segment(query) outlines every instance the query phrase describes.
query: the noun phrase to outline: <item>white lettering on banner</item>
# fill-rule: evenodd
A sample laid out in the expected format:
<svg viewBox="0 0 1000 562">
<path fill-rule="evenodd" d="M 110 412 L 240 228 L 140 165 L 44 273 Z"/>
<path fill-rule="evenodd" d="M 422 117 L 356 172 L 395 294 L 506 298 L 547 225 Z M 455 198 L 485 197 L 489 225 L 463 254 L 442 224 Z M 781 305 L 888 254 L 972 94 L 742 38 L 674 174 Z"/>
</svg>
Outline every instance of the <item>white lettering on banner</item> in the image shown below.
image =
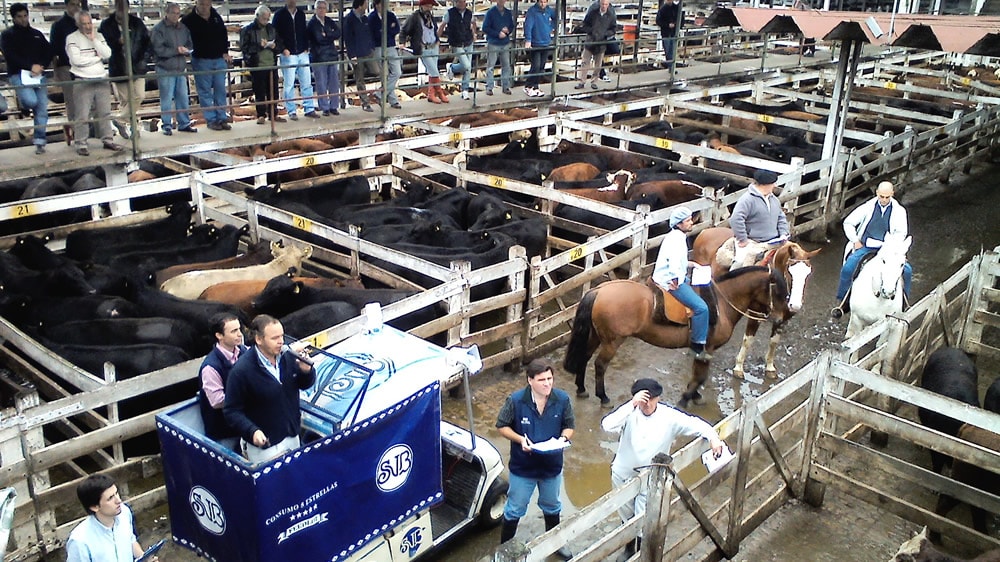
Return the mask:
<svg viewBox="0 0 1000 562">
<path fill-rule="evenodd" d="M 383 491 L 387 492 L 395 490 L 405 483 L 411 471 L 413 463 L 413 451 L 407 444 L 397 444 L 386 450 L 382 455 L 377 465 L 376 484 Z"/>
<path fill-rule="evenodd" d="M 318 514 L 304 521 L 302 521 L 290 527 L 278 535 L 278 544 L 282 543 L 294 534 L 305 529 L 328 521 L 328 512 L 323 512 L 325 513 Z"/>
<path fill-rule="evenodd" d="M 224 513 L 220 504 L 215 496 L 205 488 L 200 486 L 193 486 L 189 494 L 189 504 L 199 523 L 204 529 L 213 534 L 218 535 L 224 534 L 226 527 L 226 522 Z"/>
<path fill-rule="evenodd" d="M 291 514 L 301 509 L 307 508 L 331 491 L 335 490 L 338 486 L 338 482 L 333 482 L 301 501 L 283 508 L 268 518 L 264 523 L 269 526 L 274 523 L 280 518 L 285 515 Z"/>
</svg>

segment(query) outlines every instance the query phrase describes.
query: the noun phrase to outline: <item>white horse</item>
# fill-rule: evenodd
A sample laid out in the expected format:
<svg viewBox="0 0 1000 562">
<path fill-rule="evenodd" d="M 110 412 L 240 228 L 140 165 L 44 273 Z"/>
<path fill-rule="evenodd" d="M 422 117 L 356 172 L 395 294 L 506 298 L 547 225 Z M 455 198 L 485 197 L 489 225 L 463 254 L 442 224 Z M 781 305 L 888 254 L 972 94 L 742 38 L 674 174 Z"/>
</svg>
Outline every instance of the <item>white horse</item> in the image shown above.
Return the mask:
<svg viewBox="0 0 1000 562">
<path fill-rule="evenodd" d="M 906 255 L 912 239 L 908 236 L 904 239 L 887 237 L 885 242 L 876 255 L 864 264 L 852 285 L 850 300 L 851 317 L 845 338 L 849 339 L 870 325 L 891 314 L 901 312 L 903 304 L 903 270 L 906 260 Z"/>
</svg>

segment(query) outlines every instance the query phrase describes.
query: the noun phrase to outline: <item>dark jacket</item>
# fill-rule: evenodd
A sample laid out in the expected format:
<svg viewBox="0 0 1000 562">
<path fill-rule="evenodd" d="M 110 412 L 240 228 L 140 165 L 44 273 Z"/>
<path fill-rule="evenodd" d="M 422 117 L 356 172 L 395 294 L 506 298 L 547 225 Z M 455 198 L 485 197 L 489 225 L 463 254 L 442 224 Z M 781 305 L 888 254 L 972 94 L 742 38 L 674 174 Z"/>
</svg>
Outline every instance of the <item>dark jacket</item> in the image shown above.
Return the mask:
<svg viewBox="0 0 1000 562">
<path fill-rule="evenodd" d="M 309 35 L 310 57 L 311 62 L 326 62 L 337 61 L 339 57 L 336 41 L 341 38 L 341 30 L 334 18 L 327 16 L 322 23 L 315 15 L 308 21 L 307 30 Z"/>
<path fill-rule="evenodd" d="M 208 19 L 202 18 L 193 10 L 182 19 L 182 23 L 188 28 L 192 36 L 194 48 L 191 58 L 210 59 L 217 59 L 228 53 L 228 33 L 224 21 L 216 10 L 212 8 Z"/>
<path fill-rule="evenodd" d="M 368 24 L 371 34 L 373 47 L 377 48 L 381 48 L 382 42 L 382 23 L 380 15 L 377 10 L 373 10 L 368 16 Z M 386 17 L 388 24 L 386 44 L 387 47 L 395 47 L 397 44 L 397 36 L 400 32 L 400 28 L 398 20 L 395 14 L 390 11 L 386 11 Z"/>
<path fill-rule="evenodd" d="M 681 9 L 680 4 L 676 2 L 668 4 L 664 2 L 657 12 L 656 23 L 660 28 L 661 36 L 676 36 L 676 33 L 680 28 L 683 22 L 682 19 L 678 21 Z M 675 23 L 676 27 L 672 29 L 668 27 L 670 23 Z"/>
<path fill-rule="evenodd" d="M 607 38 L 614 35 L 616 27 L 616 16 L 613 10 L 609 8 L 602 16 L 599 9 L 592 10 L 587 13 L 582 25 L 583 31 L 586 35 L 585 43 L 589 46 L 604 45 Z"/>
<path fill-rule="evenodd" d="M 472 28 L 472 20 L 473 16 L 472 11 L 468 8 L 460 12 L 456 7 L 452 7 L 447 11 L 448 21 L 445 31 L 449 46 L 452 47 L 463 47 L 472 46 L 474 39 Z"/>
<path fill-rule="evenodd" d="M 244 63 L 245 67 L 254 67 L 261 66 L 260 61 L 260 53 L 264 49 L 260 44 L 262 39 L 275 40 L 275 46 L 270 49 L 273 53 L 277 65 L 277 57 L 284 49 L 283 43 L 274 26 L 269 23 L 262 27 L 256 19 L 240 29 L 240 48 L 243 55 Z"/>
<path fill-rule="evenodd" d="M 156 68 L 168 72 L 181 72 L 185 70 L 188 56 L 178 53 L 177 48 L 184 45 L 190 50 L 194 48 L 190 32 L 183 24 L 178 22 L 178 26 L 169 26 L 165 20 L 161 20 L 153 29 L 151 36 L 152 49 Z"/>
<path fill-rule="evenodd" d="M 399 43 L 408 43 L 410 49 L 413 54 L 419 56 L 422 52 L 423 45 L 422 36 L 423 23 L 420 8 L 408 17 L 399 36 Z M 439 22 L 430 15 L 436 38 Z"/>
<path fill-rule="evenodd" d="M 272 24 L 280 37 L 284 46 L 292 55 L 300 54 L 309 50 L 309 36 L 307 30 L 307 22 L 305 12 L 301 7 L 296 9 L 294 20 L 287 7 L 283 6 L 275 11 L 272 18 Z"/>
<path fill-rule="evenodd" d="M 134 75 L 144 75 L 147 71 L 147 65 L 151 57 L 151 42 L 149 32 L 141 19 L 136 16 L 128 14 L 128 26 L 130 37 L 132 71 Z M 99 31 L 104 37 L 112 52 L 112 55 L 108 62 L 109 72 L 110 77 L 120 77 L 127 76 L 127 66 L 124 56 L 125 48 L 122 29 L 115 17 L 111 16 L 102 21 L 99 27 Z"/>
<path fill-rule="evenodd" d="M 252 348 L 238 359 L 229 374 L 226 387 L 226 397 L 223 411 L 226 422 L 246 441 L 252 442 L 253 435 L 259 428 L 273 446 L 282 440 L 299 434 L 301 415 L 299 403 L 299 391 L 310 387 L 315 381 L 315 368 L 303 374 L 297 366 L 294 353 L 282 353 L 278 358 L 281 384 L 262 366 L 256 350 Z"/>
<path fill-rule="evenodd" d="M 371 55 L 374 47 L 371 40 L 371 34 L 367 24 L 367 16 L 358 16 L 354 10 L 350 10 L 343 20 L 343 44 L 349 58 L 365 58 Z"/>
<path fill-rule="evenodd" d="M 512 10 L 505 8 L 502 14 L 495 4 L 485 14 L 482 30 L 486 37 L 489 44 L 500 45 L 506 45 L 510 43 L 510 34 L 515 30 L 515 24 Z M 503 38 L 499 38 L 499 32 L 506 27 L 509 33 Z"/>
<path fill-rule="evenodd" d="M 575 418 L 571 402 L 567 393 L 559 389 L 552 389 L 543 412 L 539 414 L 532 400 L 530 387 L 526 387 L 511 394 L 501 409 L 496 427 L 509 427 L 520 435 L 526 435 L 533 443 L 540 443 L 552 438 L 558 438 L 564 428 L 575 428 Z M 563 461 L 562 450 L 549 453 L 527 453 L 523 451 L 520 443 L 511 442 L 510 449 L 509 471 L 513 474 L 525 478 L 550 478 L 556 476 L 562 471 Z"/>
<path fill-rule="evenodd" d="M 0 44 L 7 66 L 8 75 L 18 73 L 22 70 L 31 70 L 32 65 L 38 64 L 45 68 L 52 62 L 52 51 L 49 43 L 40 31 L 30 27 L 21 27 L 15 24 L 3 31 L 0 35 Z"/>
<path fill-rule="evenodd" d="M 50 33 L 50 39 L 51 47 L 55 61 L 55 66 L 62 67 L 70 65 L 65 49 L 66 39 L 69 35 L 77 30 L 75 19 L 64 13 L 64 15 L 51 26 Z"/>
<path fill-rule="evenodd" d="M 222 409 L 216 409 L 210 404 L 204 391 L 199 391 L 198 396 L 199 405 L 206 436 L 217 441 L 224 438 L 239 436 L 225 421 Z M 224 390 L 226 388 L 228 377 L 233 366 L 216 345 L 206 357 L 199 368 L 199 376 L 206 366 L 211 366 L 220 376 Z M 240 357 L 247 352 L 247 347 L 240 345 L 239 353 Z"/>
</svg>

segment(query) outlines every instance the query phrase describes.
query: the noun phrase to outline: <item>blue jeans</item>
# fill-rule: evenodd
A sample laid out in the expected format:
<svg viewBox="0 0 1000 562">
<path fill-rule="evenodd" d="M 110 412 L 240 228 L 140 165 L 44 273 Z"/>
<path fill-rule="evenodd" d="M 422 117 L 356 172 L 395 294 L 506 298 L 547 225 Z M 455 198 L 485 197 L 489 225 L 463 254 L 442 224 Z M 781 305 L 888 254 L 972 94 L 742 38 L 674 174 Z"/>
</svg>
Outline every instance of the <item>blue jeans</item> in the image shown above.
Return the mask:
<svg viewBox="0 0 1000 562">
<path fill-rule="evenodd" d="M 164 129 L 171 129 L 174 115 L 173 111 L 176 107 L 176 117 L 178 128 L 186 128 L 190 126 L 191 122 L 188 111 L 189 105 L 189 89 L 186 75 L 174 76 L 166 75 L 172 72 L 157 67 L 156 71 L 158 75 L 158 85 L 160 96 L 161 117 Z"/>
<path fill-rule="evenodd" d="M 192 58 L 192 68 L 195 72 L 210 71 L 214 70 L 219 72 L 195 75 L 195 84 L 199 99 L 199 104 L 208 123 L 221 123 L 228 120 L 225 108 L 227 101 L 226 87 L 227 83 L 227 64 L 223 58 L 210 59 L 198 58 Z"/>
<path fill-rule="evenodd" d="M 471 73 L 472 65 L 471 59 L 472 57 L 473 45 L 463 47 L 452 47 L 452 53 L 460 61 L 456 64 L 451 63 L 452 73 L 462 73 L 461 87 L 462 91 L 469 91 L 469 78 Z"/>
<path fill-rule="evenodd" d="M 530 69 L 526 81 L 526 87 L 533 88 L 537 88 L 541 79 L 548 57 L 553 51 L 552 47 L 544 46 L 543 47 L 533 48 L 529 51 Z"/>
<path fill-rule="evenodd" d="M 674 50 L 676 42 L 676 37 L 672 36 L 662 35 L 661 40 L 663 47 L 666 60 L 667 63 L 673 62 L 674 58 Z"/>
<path fill-rule="evenodd" d="M 391 46 L 386 48 L 385 56 L 386 72 L 387 71 L 385 88 L 386 92 L 386 101 L 390 104 L 399 103 L 398 97 L 395 93 L 398 81 L 402 75 L 401 59 L 398 53 L 397 47 Z M 373 56 L 381 60 L 383 55 L 380 47 L 375 47 Z"/>
<path fill-rule="evenodd" d="M 283 96 L 287 113 L 291 115 L 295 114 L 298 102 L 293 101 L 295 81 L 298 81 L 304 112 L 309 113 L 315 111 L 316 103 L 314 98 L 310 65 L 309 53 L 304 52 L 299 54 L 286 55 L 279 55 L 279 65 L 281 69 L 283 84 Z"/>
<path fill-rule="evenodd" d="M 313 72 L 316 82 L 316 87 L 317 103 L 321 111 L 327 111 L 339 109 L 339 94 L 340 90 L 339 63 L 335 62 L 314 63 Z"/>
<path fill-rule="evenodd" d="M 33 144 L 43 146 L 47 143 L 46 136 L 46 128 L 48 116 L 47 109 L 48 103 L 47 90 L 44 77 L 40 84 L 16 89 L 16 95 L 21 108 L 31 110 L 33 114 L 34 131 L 33 136 Z M 19 72 L 14 72 L 9 77 L 10 84 L 16 87 L 22 85 L 21 77 Z"/>
<path fill-rule="evenodd" d="M 849 254 L 842 267 L 839 280 L 836 296 L 836 301 L 838 305 L 842 302 L 851 286 L 854 273 L 863 257 L 867 254 L 877 252 L 877 248 L 869 248 L 864 246 L 853 251 Z M 912 281 L 912 267 L 908 262 L 904 264 L 903 274 L 904 288 L 904 294 L 909 297 Z"/>
<path fill-rule="evenodd" d="M 561 472 L 556 476 L 549 478 L 527 478 L 518 476 L 512 473 L 508 475 L 510 483 L 508 493 L 508 498 L 504 510 L 504 518 L 508 520 L 516 520 L 521 518 L 525 515 L 527 507 L 536 487 L 538 488 L 538 498 L 537 503 L 544 515 L 555 515 L 561 513 L 560 491 L 562 484 L 563 477 Z"/>
<path fill-rule="evenodd" d="M 423 64 L 428 77 L 435 78 L 440 76 L 438 66 L 439 46 L 436 42 L 432 47 L 423 47 L 419 58 Z"/>
<path fill-rule="evenodd" d="M 486 81 L 486 90 L 492 90 L 494 86 L 494 69 L 499 58 L 501 70 L 500 84 L 502 88 L 509 88 L 511 85 L 512 73 L 510 53 L 510 43 L 504 45 L 492 44 L 487 44 Z"/>
<path fill-rule="evenodd" d="M 669 291 L 671 295 L 687 307 L 691 309 L 693 314 L 691 321 L 691 342 L 695 344 L 705 344 L 707 340 L 709 315 L 709 311 L 707 306 L 703 300 L 688 283 L 682 283 L 677 290 Z"/>
</svg>

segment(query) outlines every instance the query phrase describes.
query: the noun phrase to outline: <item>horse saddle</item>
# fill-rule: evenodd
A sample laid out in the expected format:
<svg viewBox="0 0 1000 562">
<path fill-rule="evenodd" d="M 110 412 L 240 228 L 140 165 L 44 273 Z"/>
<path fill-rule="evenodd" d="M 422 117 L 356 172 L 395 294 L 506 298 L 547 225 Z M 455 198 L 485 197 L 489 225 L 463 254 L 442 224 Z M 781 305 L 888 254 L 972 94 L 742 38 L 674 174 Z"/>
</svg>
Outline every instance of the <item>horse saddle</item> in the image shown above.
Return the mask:
<svg viewBox="0 0 1000 562">
<path fill-rule="evenodd" d="M 715 258 L 715 262 L 723 268 L 727 269 L 731 268 L 735 257 L 736 241 L 735 237 L 731 237 L 722 244 L 717 251 Z M 762 266 L 769 266 L 771 261 L 779 248 L 775 247 L 766 250 L 754 256 L 753 263 Z"/>
<path fill-rule="evenodd" d="M 650 278 L 647 283 L 653 291 L 654 295 L 654 322 L 662 324 L 669 323 L 685 326 L 689 324 L 689 321 L 693 314 L 691 309 L 684 305 L 668 292 L 668 290 L 658 285 Z"/>
</svg>

